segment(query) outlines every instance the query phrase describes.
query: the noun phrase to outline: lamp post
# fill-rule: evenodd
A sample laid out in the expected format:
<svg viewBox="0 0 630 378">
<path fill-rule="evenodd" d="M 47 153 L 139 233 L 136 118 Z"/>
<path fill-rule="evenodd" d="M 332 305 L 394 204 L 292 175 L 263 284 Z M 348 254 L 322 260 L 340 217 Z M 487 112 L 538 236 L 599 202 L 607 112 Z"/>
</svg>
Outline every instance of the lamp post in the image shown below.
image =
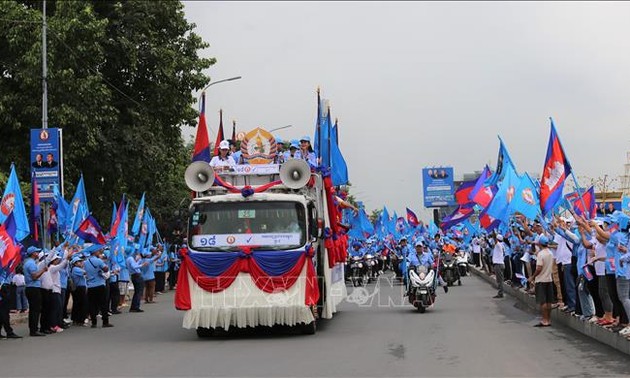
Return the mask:
<svg viewBox="0 0 630 378">
<path fill-rule="evenodd" d="M 226 79 L 222 79 L 217 81 L 211 82 L 207 85 L 201 90 L 202 93 L 200 97 L 204 95 L 205 94 L 205 90 L 214 85 L 226 82 L 238 80 L 242 78 L 242 76 L 234 76 L 236 77 L 231 77 Z"/>
</svg>

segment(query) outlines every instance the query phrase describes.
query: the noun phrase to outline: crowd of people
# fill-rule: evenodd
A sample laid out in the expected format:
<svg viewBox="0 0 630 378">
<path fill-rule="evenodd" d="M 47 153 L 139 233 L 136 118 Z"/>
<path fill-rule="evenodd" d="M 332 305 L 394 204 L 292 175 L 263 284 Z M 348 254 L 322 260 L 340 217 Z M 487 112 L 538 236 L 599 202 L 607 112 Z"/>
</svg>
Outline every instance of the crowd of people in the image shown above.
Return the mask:
<svg viewBox="0 0 630 378">
<path fill-rule="evenodd" d="M 279 137 L 275 137 L 276 147 L 276 154 L 274 158 L 274 163 L 280 164 L 291 159 L 298 159 L 305 160 L 311 167 L 315 168 L 318 164 L 316 155 L 311 144 L 311 139 L 308 135 L 298 139 L 293 139 L 286 143 Z M 213 168 L 228 169 L 233 166 L 239 164 L 248 164 L 248 160 L 237 147 L 237 142 L 233 140 L 224 140 L 219 143 L 219 154 L 211 159 L 210 164 Z"/>
<path fill-rule="evenodd" d="M 97 328 L 99 317 L 103 328 L 113 327 L 112 317 L 122 312 L 128 306 L 131 313 L 143 313 L 142 304 L 155 303 L 156 296 L 176 287 L 181 254 L 186 247 L 185 243 L 181 245 L 157 244 L 144 251 L 129 246 L 125 251 L 111 250 L 108 245 L 88 244 L 81 245 L 64 242 L 49 250 L 44 250 L 35 246 L 28 247 L 23 253 L 23 260 L 14 273 L 3 278 L 1 285 L 0 312 L 0 330 L 4 329 L 5 334 L 0 333 L 0 338 L 17 339 L 23 337 L 15 332 L 10 323 L 10 313 L 28 313 L 28 325 L 30 337 L 39 337 L 62 332 L 70 327 L 86 327 Z M 118 253 L 126 254 L 119 258 Z"/>
<path fill-rule="evenodd" d="M 551 312 L 554 308 L 578 317 L 583 321 L 594 323 L 630 338 L 630 325 L 627 318 L 630 313 L 630 257 L 629 218 L 620 212 L 600 218 L 588 219 L 571 211 L 571 216 L 564 217 L 556 216 L 546 224 L 536 221 L 530 223 L 522 216 L 516 216 L 511 227 L 502 234 L 495 232 L 475 235 L 465 247 L 470 249 L 475 265 L 496 279 L 498 292 L 495 298 L 503 297 L 503 285 L 511 285 L 534 295 L 541 310 L 542 319 L 536 327 L 547 327 L 551 325 Z"/>
</svg>

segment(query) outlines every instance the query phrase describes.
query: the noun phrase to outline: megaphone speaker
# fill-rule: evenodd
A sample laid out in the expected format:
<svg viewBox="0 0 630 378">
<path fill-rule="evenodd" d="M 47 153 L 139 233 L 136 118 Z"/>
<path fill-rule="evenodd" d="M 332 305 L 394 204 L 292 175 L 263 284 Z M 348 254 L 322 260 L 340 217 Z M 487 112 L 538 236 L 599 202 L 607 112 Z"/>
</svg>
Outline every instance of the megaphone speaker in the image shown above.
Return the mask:
<svg viewBox="0 0 630 378">
<path fill-rule="evenodd" d="M 311 172 L 309 165 L 304 160 L 291 159 L 280 166 L 280 179 L 285 186 L 291 189 L 299 189 L 305 186 L 308 182 L 310 180 Z"/>
<path fill-rule="evenodd" d="M 205 192 L 213 186 L 215 178 L 215 173 L 212 167 L 206 162 L 198 161 L 190 164 L 185 171 L 185 181 L 187 185 L 192 191 L 199 192 Z"/>
</svg>

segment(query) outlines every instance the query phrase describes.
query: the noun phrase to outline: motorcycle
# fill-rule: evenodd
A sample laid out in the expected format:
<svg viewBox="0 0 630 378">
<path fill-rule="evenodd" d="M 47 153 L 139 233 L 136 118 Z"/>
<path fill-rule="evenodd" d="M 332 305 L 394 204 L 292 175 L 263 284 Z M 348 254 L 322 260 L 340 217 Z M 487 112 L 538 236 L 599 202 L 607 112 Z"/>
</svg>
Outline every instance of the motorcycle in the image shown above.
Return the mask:
<svg viewBox="0 0 630 378">
<path fill-rule="evenodd" d="M 358 256 L 350 256 L 350 279 L 354 287 L 362 286 L 366 283 L 364 278 L 365 264 L 362 257 Z"/>
<path fill-rule="evenodd" d="M 396 253 L 390 252 L 390 264 L 395 274 L 395 278 L 401 280 L 402 280 L 402 272 L 400 267 L 401 259 Z"/>
<path fill-rule="evenodd" d="M 448 286 L 452 286 L 457 280 L 461 286 L 461 278 L 459 274 L 459 270 L 456 264 L 455 260 L 452 255 L 446 253 L 441 261 L 441 276 L 446 282 Z"/>
<path fill-rule="evenodd" d="M 462 251 L 461 251 L 457 254 L 456 261 L 456 262 L 460 277 L 468 275 L 468 271 L 469 269 L 467 254 Z M 457 284 L 461 285 L 461 279 L 459 279 Z"/>
<path fill-rule="evenodd" d="M 429 270 L 424 266 L 420 266 L 415 269 L 409 269 L 409 290 L 408 295 L 409 301 L 420 313 L 424 313 L 427 309 L 435 303 L 435 272 L 433 269 Z"/>
<path fill-rule="evenodd" d="M 366 282 L 368 283 L 376 279 L 378 275 L 378 271 L 377 262 L 375 256 L 369 253 L 364 256 L 364 262 L 366 269 L 365 268 Z"/>
</svg>

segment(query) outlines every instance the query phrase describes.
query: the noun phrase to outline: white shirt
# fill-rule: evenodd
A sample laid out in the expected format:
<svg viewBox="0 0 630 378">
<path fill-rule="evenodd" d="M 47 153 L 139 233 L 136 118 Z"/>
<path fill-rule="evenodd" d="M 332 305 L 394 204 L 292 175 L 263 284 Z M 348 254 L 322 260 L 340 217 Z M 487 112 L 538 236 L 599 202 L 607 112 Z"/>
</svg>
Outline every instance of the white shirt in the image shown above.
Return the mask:
<svg viewBox="0 0 630 378">
<path fill-rule="evenodd" d="M 479 244 L 479 240 L 476 238 L 473 239 L 472 247 L 473 253 L 479 253 L 481 252 L 481 248 Z"/>
<path fill-rule="evenodd" d="M 571 264 L 572 253 L 567 244 L 569 242 L 565 238 L 558 234 L 555 234 L 554 239 L 558 246 L 555 252 L 555 256 L 557 263 L 566 264 Z"/>
<path fill-rule="evenodd" d="M 595 237 L 590 241 L 593 243 L 595 251 L 595 259 L 602 258 L 605 260 L 601 261 L 595 261 L 594 265 L 597 276 L 605 276 L 605 264 L 606 252 L 606 248 L 605 244 L 600 243 Z"/>
<path fill-rule="evenodd" d="M 12 282 L 13 284 L 17 286 L 25 286 L 25 279 L 23 274 L 17 274 L 13 277 Z"/>
<path fill-rule="evenodd" d="M 52 289 L 53 293 L 61 293 L 60 271 L 66 267 L 68 262 L 67 257 L 67 253 L 66 251 L 62 260 L 59 264 L 55 265 L 51 265 L 46 273 L 50 273 L 52 281 Z"/>
<path fill-rule="evenodd" d="M 221 159 L 221 157 L 219 156 L 214 156 L 211 160 L 209 164 L 213 167 L 230 167 L 236 165 L 236 164 L 234 160 L 231 156 L 227 156 L 225 159 Z"/>
<path fill-rule="evenodd" d="M 492 263 L 501 265 L 504 264 L 504 246 L 503 242 L 498 241 L 495 245 L 492 252 Z"/>
</svg>

